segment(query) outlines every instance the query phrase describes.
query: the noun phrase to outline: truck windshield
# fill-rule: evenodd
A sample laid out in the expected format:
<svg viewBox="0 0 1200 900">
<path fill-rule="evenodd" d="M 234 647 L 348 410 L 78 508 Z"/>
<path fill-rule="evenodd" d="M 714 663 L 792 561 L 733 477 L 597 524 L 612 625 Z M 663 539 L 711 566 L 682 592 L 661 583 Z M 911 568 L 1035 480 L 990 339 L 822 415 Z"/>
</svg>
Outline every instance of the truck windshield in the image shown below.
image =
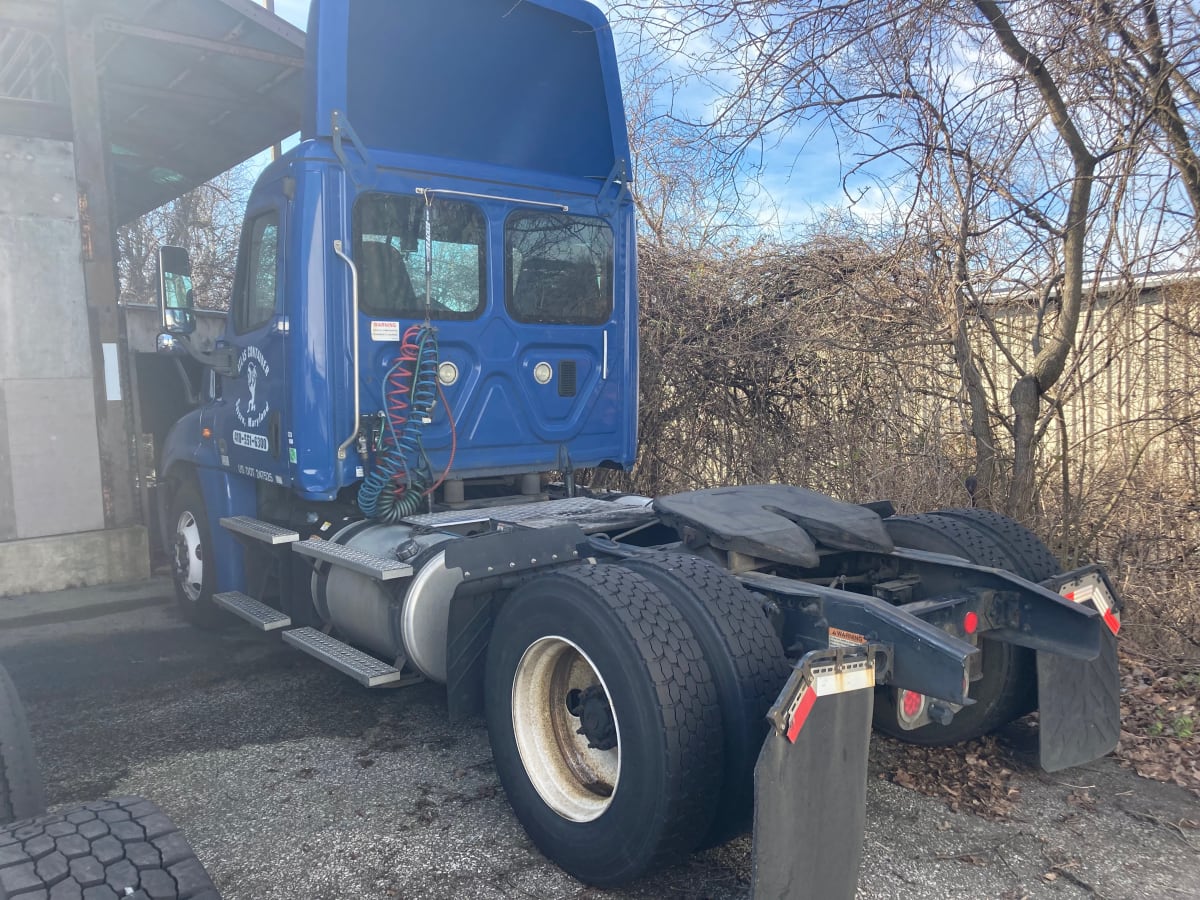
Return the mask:
<svg viewBox="0 0 1200 900">
<path fill-rule="evenodd" d="M 367 315 L 412 318 L 424 317 L 426 311 L 424 198 L 381 194 L 366 194 L 358 199 L 354 212 L 354 238 L 355 260 L 359 271 L 360 307 Z M 432 274 L 429 316 L 438 319 L 470 319 L 480 314 L 485 294 L 485 221 L 481 210 L 472 204 L 438 198 L 432 205 Z"/>
<path fill-rule="evenodd" d="M 600 324 L 609 320 L 613 307 L 613 233 L 603 220 L 565 214 L 521 211 L 508 216 L 505 232 L 506 254 L 506 305 L 513 318 L 522 322 L 546 324 Z"/>
</svg>

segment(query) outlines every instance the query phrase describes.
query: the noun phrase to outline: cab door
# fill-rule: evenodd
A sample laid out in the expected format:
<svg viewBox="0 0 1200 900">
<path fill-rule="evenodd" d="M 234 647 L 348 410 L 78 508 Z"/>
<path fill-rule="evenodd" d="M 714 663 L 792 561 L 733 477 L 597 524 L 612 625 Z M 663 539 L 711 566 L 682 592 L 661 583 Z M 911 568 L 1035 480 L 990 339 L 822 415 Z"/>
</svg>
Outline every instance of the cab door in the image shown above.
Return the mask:
<svg viewBox="0 0 1200 900">
<path fill-rule="evenodd" d="M 288 330 L 284 304 L 283 225 L 283 204 L 274 202 L 252 204 L 245 219 L 226 339 L 235 350 L 236 376 L 221 378 L 221 410 L 214 423 L 222 465 L 239 474 L 282 485 L 290 482 L 286 426 L 288 402 L 286 352 Z"/>
</svg>

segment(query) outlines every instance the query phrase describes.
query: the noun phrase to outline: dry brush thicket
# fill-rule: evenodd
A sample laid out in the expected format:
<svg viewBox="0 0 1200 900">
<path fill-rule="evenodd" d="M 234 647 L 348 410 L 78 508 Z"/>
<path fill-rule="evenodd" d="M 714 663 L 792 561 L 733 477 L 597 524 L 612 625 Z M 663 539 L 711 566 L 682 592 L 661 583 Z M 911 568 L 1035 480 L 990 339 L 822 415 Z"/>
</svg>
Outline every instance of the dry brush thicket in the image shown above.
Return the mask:
<svg viewBox="0 0 1200 900">
<path fill-rule="evenodd" d="M 966 323 L 975 361 L 988 392 L 990 423 L 998 456 L 996 489 L 988 497 L 977 483 L 969 401 L 953 351 L 952 317 L 921 255 L 842 235 L 819 235 L 797 245 L 730 245 L 722 252 L 673 251 L 650 241 L 641 250 L 641 451 L 632 476 L 608 480 L 651 495 L 719 484 L 783 482 L 807 486 L 850 501 L 889 498 L 904 512 L 977 504 L 999 507 L 1012 466 L 1005 390 L 1023 353 L 1030 353 L 1036 313 L 1018 297 L 1004 297 Z M 1200 410 L 1200 282 L 1183 280 L 1164 288 L 1094 283 L 1088 302 L 1086 341 L 1041 414 L 1037 462 L 1037 503 L 1030 523 L 1069 566 L 1096 559 L 1111 567 L 1129 601 L 1128 634 L 1145 650 L 1193 657 L 1200 649 L 1200 595 L 1191 572 L 1200 560 L 1200 453 L 1196 425 Z"/>
</svg>

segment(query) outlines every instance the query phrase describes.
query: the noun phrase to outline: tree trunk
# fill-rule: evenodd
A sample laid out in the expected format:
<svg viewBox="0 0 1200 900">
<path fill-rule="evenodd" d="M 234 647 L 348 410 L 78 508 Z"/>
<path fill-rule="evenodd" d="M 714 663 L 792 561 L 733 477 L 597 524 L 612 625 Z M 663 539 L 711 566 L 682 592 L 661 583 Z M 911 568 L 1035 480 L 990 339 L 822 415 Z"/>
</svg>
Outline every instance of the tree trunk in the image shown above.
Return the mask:
<svg viewBox="0 0 1200 900">
<path fill-rule="evenodd" d="M 1014 450 L 1013 473 L 1008 494 L 1007 511 L 1009 515 L 1021 521 L 1028 521 L 1032 516 L 1035 507 L 1036 451 L 1035 441 L 1036 427 L 1040 405 L 1040 393 L 1038 383 L 1033 375 L 1028 374 L 1018 379 L 1010 395 L 1010 401 L 1014 414 L 1014 426 L 1013 430 Z"/>
</svg>

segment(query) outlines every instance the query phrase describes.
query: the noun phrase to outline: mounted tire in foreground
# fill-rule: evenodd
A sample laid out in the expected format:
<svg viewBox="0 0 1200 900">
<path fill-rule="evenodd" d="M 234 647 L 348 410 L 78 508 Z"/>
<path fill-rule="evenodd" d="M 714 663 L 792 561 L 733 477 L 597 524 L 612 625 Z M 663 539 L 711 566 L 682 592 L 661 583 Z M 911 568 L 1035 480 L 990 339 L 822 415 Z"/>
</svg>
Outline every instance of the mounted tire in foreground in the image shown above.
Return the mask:
<svg viewBox="0 0 1200 900">
<path fill-rule="evenodd" d="M 980 641 L 982 677 L 970 683 L 970 696 L 977 702 L 958 711 L 948 725 L 933 723 L 909 730 L 900 727 L 896 690 L 888 688 L 877 691 L 873 723 L 879 731 L 907 742 L 925 745 L 946 745 L 980 737 L 1029 712 L 1036 706 L 1035 654 L 1029 649 L 983 637 Z M 891 517 L 883 522 L 897 546 L 958 556 L 978 565 L 1005 569 L 1029 580 L 1039 581 L 1053 573 L 1041 574 L 1054 559 L 1039 539 L 1011 519 L 990 511 L 950 510 L 936 513 Z"/>
<path fill-rule="evenodd" d="M 171 498 L 167 519 L 171 544 L 170 550 L 177 608 L 189 622 L 203 628 L 220 628 L 226 621 L 226 616 L 213 603 L 216 575 L 211 553 L 212 544 L 211 527 L 199 488 L 190 475 L 179 484 Z"/>
<path fill-rule="evenodd" d="M 154 803 L 134 797 L 92 802 L 73 810 L 21 820 L 0 829 L 0 900 L 127 900 L 220 900 L 218 892 L 187 841 Z"/>
<path fill-rule="evenodd" d="M 539 850 L 563 869 L 589 884 L 609 886 L 627 882 L 654 866 L 686 855 L 711 828 L 721 775 L 722 725 L 716 692 L 701 648 L 684 619 L 651 582 L 618 566 L 578 565 L 534 577 L 508 597 L 495 619 L 487 656 L 486 715 L 497 772 L 516 815 Z"/>
<path fill-rule="evenodd" d="M 4 668 L 0 666 L 0 826 L 17 819 L 23 819 L 44 813 L 46 808 L 44 789 L 23 707 L 14 684 Z"/>
<path fill-rule="evenodd" d="M 752 827 L 754 792 L 754 769 L 768 729 L 766 713 L 786 682 L 791 670 L 779 639 L 756 597 L 724 570 L 710 562 L 685 554 L 654 552 L 623 559 L 616 565 L 639 574 L 656 585 L 692 628 L 712 673 L 722 713 L 724 769 L 713 826 L 697 845 L 702 848 L 719 845 Z"/>
</svg>

